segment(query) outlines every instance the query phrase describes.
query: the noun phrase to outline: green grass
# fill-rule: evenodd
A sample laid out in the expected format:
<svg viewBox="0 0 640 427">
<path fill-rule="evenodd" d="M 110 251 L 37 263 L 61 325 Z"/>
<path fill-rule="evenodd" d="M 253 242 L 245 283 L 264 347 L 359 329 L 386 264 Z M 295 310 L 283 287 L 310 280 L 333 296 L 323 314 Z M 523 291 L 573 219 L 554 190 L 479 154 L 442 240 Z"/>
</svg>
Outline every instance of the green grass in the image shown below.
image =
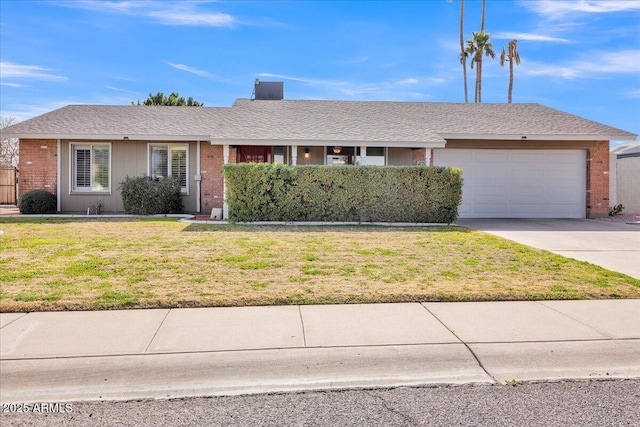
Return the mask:
<svg viewBox="0 0 640 427">
<path fill-rule="evenodd" d="M 111 220 L 87 219 L 0 218 L 0 293 L 0 310 L 4 312 L 19 311 L 122 308 L 219 306 L 281 304 L 361 303 L 376 302 L 620 298 L 640 298 L 640 281 L 596 266 L 518 244 L 483 233 L 455 227 L 387 228 L 368 226 L 308 227 L 209 225 L 188 225 L 172 219 L 127 219 Z"/>
</svg>

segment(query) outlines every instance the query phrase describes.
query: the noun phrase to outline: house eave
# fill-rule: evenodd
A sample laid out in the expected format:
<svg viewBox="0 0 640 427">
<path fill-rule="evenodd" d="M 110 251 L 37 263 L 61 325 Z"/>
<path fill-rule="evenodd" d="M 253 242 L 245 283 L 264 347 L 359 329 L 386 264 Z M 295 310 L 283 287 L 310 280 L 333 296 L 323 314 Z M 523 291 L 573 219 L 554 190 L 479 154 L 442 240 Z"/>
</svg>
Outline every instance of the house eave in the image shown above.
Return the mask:
<svg viewBox="0 0 640 427">
<path fill-rule="evenodd" d="M 84 134 L 36 134 L 22 133 L 20 134 L 2 134 L 2 138 L 37 139 L 49 139 L 72 140 L 95 140 L 115 142 L 118 141 L 205 141 L 209 140 L 209 136 L 203 135 L 151 135 L 129 134 L 114 134 L 106 135 Z"/>
<path fill-rule="evenodd" d="M 448 134 L 439 134 L 446 140 L 516 140 L 557 141 L 598 141 L 621 140 L 632 140 L 636 138 L 636 135 L 628 133 L 616 134 L 604 134 L 596 135 L 586 134 L 582 135 L 574 134 L 569 135 L 557 134 L 529 134 L 524 132 L 519 134 L 456 134 L 452 133 Z"/>
<path fill-rule="evenodd" d="M 210 136 L 208 139 L 212 145 L 238 145 L 261 146 L 306 146 L 310 147 L 317 146 L 341 146 L 346 147 L 355 146 L 378 147 L 426 148 L 445 148 L 446 140 L 436 141 L 372 141 L 366 140 L 358 141 L 348 140 L 350 141 L 340 140 L 298 140 L 248 139 L 216 139 Z"/>
</svg>

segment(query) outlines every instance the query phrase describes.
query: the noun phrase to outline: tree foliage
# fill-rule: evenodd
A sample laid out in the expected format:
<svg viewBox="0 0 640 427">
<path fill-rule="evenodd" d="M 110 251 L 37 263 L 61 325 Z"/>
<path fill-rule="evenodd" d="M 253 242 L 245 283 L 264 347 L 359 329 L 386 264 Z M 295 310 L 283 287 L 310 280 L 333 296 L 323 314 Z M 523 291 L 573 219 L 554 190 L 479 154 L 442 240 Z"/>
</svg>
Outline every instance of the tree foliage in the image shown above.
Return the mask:
<svg viewBox="0 0 640 427">
<path fill-rule="evenodd" d="M 8 164 L 17 167 L 19 159 L 19 140 L 16 138 L 8 138 L 2 137 L 0 144 L 0 164 Z M 0 119 L 0 129 L 2 131 L 15 123 L 15 118 L 11 117 Z"/>
<path fill-rule="evenodd" d="M 478 32 L 472 32 L 473 40 L 468 40 L 466 51 L 469 56 L 471 56 L 471 68 L 474 68 L 474 63 L 476 67 L 475 103 L 481 103 L 482 77 L 482 66 L 483 56 L 489 56 L 494 59 L 496 55 L 490 40 L 491 35 L 482 31 Z"/>
<path fill-rule="evenodd" d="M 177 92 L 172 92 L 169 96 L 165 96 L 163 92 L 159 92 L 154 95 L 150 92 L 147 99 L 141 103 L 138 99 L 137 103 L 132 102 L 132 105 L 157 106 L 192 106 L 196 107 L 200 106 L 204 106 L 204 103 L 194 100 L 192 96 L 186 99 L 178 94 Z"/>
</svg>

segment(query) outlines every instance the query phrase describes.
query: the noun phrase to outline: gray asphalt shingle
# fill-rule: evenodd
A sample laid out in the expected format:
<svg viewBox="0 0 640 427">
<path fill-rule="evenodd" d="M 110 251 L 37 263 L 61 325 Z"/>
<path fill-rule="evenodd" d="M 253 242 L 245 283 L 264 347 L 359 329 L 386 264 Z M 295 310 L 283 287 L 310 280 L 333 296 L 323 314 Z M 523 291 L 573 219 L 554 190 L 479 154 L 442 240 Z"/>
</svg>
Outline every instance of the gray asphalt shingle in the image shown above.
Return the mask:
<svg viewBox="0 0 640 427">
<path fill-rule="evenodd" d="M 2 133 L 11 135 L 48 136 L 82 135 L 86 137 L 112 135 L 134 135 L 142 137 L 206 137 L 219 141 L 262 140 L 267 141 L 342 141 L 417 142 L 421 143 L 440 142 L 451 135 L 477 137 L 534 135 L 552 137 L 579 137 L 605 139 L 635 139 L 634 134 L 538 104 L 484 104 L 364 101 L 323 101 L 301 100 L 261 101 L 238 99 L 232 107 L 160 107 L 136 106 L 70 105 L 12 126 Z"/>
</svg>

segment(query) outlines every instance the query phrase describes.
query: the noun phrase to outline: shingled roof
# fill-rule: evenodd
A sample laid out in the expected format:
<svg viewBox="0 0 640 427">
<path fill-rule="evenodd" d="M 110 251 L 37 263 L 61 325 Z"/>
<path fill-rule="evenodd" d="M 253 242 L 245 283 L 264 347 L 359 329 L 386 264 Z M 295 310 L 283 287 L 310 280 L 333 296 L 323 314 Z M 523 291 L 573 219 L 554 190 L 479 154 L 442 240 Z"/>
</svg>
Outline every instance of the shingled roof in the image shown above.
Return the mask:
<svg viewBox="0 0 640 427">
<path fill-rule="evenodd" d="M 3 136 L 30 138 L 54 138 L 137 139 L 208 140 L 232 143 L 272 143 L 276 141 L 311 144 L 350 143 L 402 143 L 408 146 L 442 146 L 447 139 L 519 139 L 524 136 L 531 140 L 575 140 L 579 141 L 635 139 L 637 135 L 538 104 L 493 104 L 367 101 L 324 101 L 302 100 L 258 101 L 239 99 L 230 107 L 186 107 L 71 105 L 12 126 L 3 131 Z"/>
<path fill-rule="evenodd" d="M 186 107 L 164 106 L 116 106 L 94 105 L 69 105 L 4 129 L 3 134 L 25 138 L 64 138 L 73 139 L 77 138 L 122 139 L 126 136 L 130 139 L 165 139 L 170 138 L 182 140 L 209 139 L 213 125 L 222 123 L 230 111 L 229 107 Z"/>
</svg>

